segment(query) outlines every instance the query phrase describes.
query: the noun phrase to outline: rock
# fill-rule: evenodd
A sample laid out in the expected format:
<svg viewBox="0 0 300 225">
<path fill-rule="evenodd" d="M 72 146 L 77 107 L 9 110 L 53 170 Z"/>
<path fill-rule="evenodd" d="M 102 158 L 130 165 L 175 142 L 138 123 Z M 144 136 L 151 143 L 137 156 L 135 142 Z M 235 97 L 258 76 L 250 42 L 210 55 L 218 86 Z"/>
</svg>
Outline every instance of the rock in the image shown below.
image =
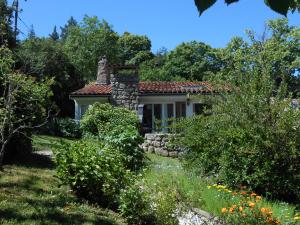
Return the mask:
<svg viewBox="0 0 300 225">
<path fill-rule="evenodd" d="M 169 154 L 170 157 L 174 158 L 178 157 L 178 152 L 176 151 L 170 151 Z"/>
</svg>

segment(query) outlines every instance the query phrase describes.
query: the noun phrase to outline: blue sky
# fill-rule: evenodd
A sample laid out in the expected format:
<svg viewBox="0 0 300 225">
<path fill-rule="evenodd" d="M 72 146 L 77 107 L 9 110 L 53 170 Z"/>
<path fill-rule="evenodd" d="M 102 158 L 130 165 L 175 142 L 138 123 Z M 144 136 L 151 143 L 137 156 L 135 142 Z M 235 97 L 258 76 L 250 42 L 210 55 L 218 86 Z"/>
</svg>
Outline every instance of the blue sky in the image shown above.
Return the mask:
<svg viewBox="0 0 300 225">
<path fill-rule="evenodd" d="M 214 47 L 223 47 L 229 42 L 232 37 L 237 36 L 245 37 L 245 29 L 254 29 L 258 34 L 263 32 L 264 28 L 264 24 L 266 20 L 283 17 L 266 7 L 262 0 L 241 0 L 240 3 L 233 4 L 228 7 L 224 4 L 224 0 L 220 0 L 200 17 L 194 4 L 194 0 L 104 0 L 28 0 L 27 2 L 20 0 L 20 5 L 23 10 L 20 16 L 27 26 L 20 22 L 20 28 L 26 35 L 31 24 L 34 26 L 35 31 L 38 36 L 46 36 L 51 33 L 55 24 L 59 27 L 64 25 L 69 18 L 73 15 L 79 22 L 85 14 L 92 16 L 98 16 L 99 19 L 104 19 L 112 25 L 114 30 L 121 34 L 126 31 L 136 34 L 146 35 L 152 40 L 152 49 L 155 53 L 160 47 L 166 47 L 169 51 L 181 43 L 193 40 L 202 41 L 209 44 Z M 288 16 L 291 25 L 300 26 L 300 13 L 290 14 Z M 24 34 L 19 36 L 24 39 Z"/>
</svg>

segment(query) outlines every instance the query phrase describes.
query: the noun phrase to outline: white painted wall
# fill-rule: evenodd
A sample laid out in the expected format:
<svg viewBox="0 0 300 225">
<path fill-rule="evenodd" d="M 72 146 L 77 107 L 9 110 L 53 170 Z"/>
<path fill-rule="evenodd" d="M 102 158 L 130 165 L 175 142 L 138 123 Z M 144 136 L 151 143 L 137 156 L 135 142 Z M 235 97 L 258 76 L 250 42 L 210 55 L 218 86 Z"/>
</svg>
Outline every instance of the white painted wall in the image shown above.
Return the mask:
<svg viewBox="0 0 300 225">
<path fill-rule="evenodd" d="M 75 120 L 79 122 L 83 115 L 82 109 L 86 107 L 88 108 L 90 106 L 96 102 L 105 103 L 109 102 L 108 101 L 108 97 L 72 97 L 74 98 L 70 98 L 75 102 Z"/>
</svg>

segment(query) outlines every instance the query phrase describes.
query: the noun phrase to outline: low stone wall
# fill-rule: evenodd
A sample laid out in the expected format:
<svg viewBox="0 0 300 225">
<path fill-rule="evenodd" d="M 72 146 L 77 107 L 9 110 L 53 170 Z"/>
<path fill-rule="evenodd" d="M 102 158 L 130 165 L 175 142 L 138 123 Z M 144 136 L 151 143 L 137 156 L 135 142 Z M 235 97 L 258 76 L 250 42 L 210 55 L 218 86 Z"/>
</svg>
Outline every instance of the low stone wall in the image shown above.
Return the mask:
<svg viewBox="0 0 300 225">
<path fill-rule="evenodd" d="M 145 152 L 154 153 L 158 155 L 169 157 L 178 157 L 182 152 L 182 150 L 178 148 L 171 147 L 170 144 L 170 140 L 174 139 L 174 134 L 154 133 L 147 133 L 149 134 L 145 134 L 145 140 L 142 146 Z"/>
</svg>

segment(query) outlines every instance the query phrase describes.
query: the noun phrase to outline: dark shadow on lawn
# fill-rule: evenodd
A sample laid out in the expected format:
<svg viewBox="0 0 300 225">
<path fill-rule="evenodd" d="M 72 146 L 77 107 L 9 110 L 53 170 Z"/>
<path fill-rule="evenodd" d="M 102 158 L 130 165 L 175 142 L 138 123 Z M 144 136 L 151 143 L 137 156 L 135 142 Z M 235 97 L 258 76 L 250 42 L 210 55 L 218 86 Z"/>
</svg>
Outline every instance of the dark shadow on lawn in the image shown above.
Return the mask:
<svg viewBox="0 0 300 225">
<path fill-rule="evenodd" d="M 31 168 L 51 169 L 55 168 L 54 167 L 54 163 L 50 157 L 48 156 L 38 154 L 33 152 L 34 153 L 29 153 L 21 159 L 17 161 L 13 161 L 5 164 L 10 165 L 18 165 Z"/>
<path fill-rule="evenodd" d="M 91 224 L 112 225 L 116 225 L 118 224 L 114 221 L 108 218 L 104 217 L 100 217 L 93 219 L 89 219 L 85 217 L 82 213 L 75 213 L 65 214 L 55 209 L 52 211 L 47 211 L 49 212 L 43 214 L 35 213 L 31 215 L 26 216 L 22 215 L 17 211 L 14 209 L 0 209 L 0 218 L 3 220 L 12 221 L 12 220 L 17 222 L 18 223 L 31 222 L 35 221 L 39 224 L 50 224 L 48 223 L 55 224 L 67 224 L 65 225 L 72 224 L 77 225 L 87 223 Z"/>
</svg>

